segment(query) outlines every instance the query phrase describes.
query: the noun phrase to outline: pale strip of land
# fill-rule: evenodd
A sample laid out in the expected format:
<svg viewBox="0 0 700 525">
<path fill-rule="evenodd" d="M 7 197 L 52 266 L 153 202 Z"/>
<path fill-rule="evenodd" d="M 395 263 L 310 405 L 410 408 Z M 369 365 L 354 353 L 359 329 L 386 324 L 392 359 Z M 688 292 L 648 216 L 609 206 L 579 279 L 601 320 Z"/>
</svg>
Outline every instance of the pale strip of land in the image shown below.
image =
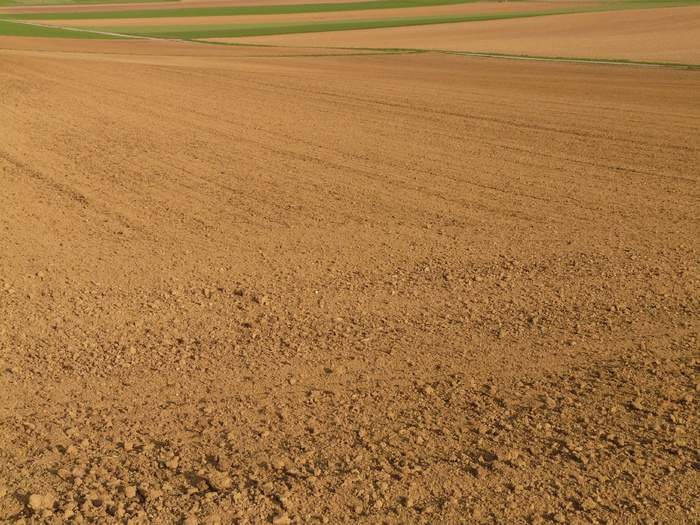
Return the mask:
<svg viewBox="0 0 700 525">
<path fill-rule="evenodd" d="M 697 44 L 700 33 L 700 7 L 670 8 L 571 14 L 542 17 L 363 30 L 248 37 L 210 39 L 211 41 L 296 46 L 326 46 L 392 48 L 412 48 L 525 55 L 666 62 L 700 64 L 700 48 Z"/>
<path fill-rule="evenodd" d="M 143 27 L 153 26 L 229 24 L 248 24 L 317 21 L 352 20 L 451 15 L 514 12 L 545 10 L 570 7 L 572 2 L 480 2 L 464 4 L 408 8 L 309 13 L 269 15 L 252 15 L 185 17 L 140 18 L 126 20 L 122 18 L 108 19 L 79 19 L 47 20 L 41 22 L 48 25 L 78 27 L 117 27 L 125 25 Z M 599 5 L 592 2 L 588 4 L 576 4 L 579 5 Z"/>
<path fill-rule="evenodd" d="M 35 52 L 56 52 L 60 53 L 146 55 L 169 56 L 192 56 L 225 57 L 311 55 L 357 54 L 371 53 L 371 51 L 365 51 L 288 47 L 218 45 L 196 42 L 186 42 L 161 39 L 105 40 L 90 40 L 87 45 L 85 39 L 0 36 L 0 49 Z"/>
</svg>

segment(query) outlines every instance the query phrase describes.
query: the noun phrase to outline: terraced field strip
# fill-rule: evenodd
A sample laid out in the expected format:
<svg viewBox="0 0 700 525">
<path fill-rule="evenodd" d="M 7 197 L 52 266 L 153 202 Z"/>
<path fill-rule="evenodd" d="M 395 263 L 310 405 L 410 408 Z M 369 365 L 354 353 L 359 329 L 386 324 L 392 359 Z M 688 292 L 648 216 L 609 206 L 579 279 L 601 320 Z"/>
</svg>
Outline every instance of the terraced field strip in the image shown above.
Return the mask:
<svg viewBox="0 0 700 525">
<path fill-rule="evenodd" d="M 0 7 L 20 7 L 24 6 L 28 7 L 37 6 L 48 6 L 52 5 L 61 6 L 84 6 L 110 4 L 128 4 L 151 3 L 160 3 L 165 0 L 91 0 L 87 1 L 75 0 L 50 0 L 46 1 L 40 0 L 0 0 Z M 167 0 L 170 1 L 181 1 L 179 0 Z"/>
<path fill-rule="evenodd" d="M 497 13 L 486 13 L 463 15 L 431 16 L 350 20 L 313 21 L 295 22 L 244 24 L 208 24 L 183 26 L 177 25 L 151 26 L 114 26 L 110 28 L 115 33 L 135 35 L 187 39 L 219 38 L 326 32 L 386 28 L 480 21 L 523 18 L 602 11 L 679 6 L 686 6 L 690 3 L 673 4 L 654 2 L 631 3 L 611 5 L 532 11 Z M 89 29 L 100 29 L 92 26 L 85 26 Z"/>
<path fill-rule="evenodd" d="M 476 0 L 372 0 L 368 1 L 335 3 L 246 6 L 214 7 L 191 7 L 145 10 L 121 10 L 97 12 L 76 12 L 70 14 L 70 18 L 75 19 L 150 18 L 179 17 L 260 15 L 308 13 L 373 10 L 454 5 L 476 2 Z M 3 17 L 16 19 L 35 20 L 58 20 L 67 18 L 67 13 L 15 13 Z"/>
<path fill-rule="evenodd" d="M 128 35 L 124 35 L 101 31 L 97 31 L 85 29 L 54 27 L 28 22 L 0 20 L 0 35 L 5 36 L 39 37 L 58 38 L 104 39 L 107 38 L 117 39 L 132 38 L 141 38 Z"/>
</svg>

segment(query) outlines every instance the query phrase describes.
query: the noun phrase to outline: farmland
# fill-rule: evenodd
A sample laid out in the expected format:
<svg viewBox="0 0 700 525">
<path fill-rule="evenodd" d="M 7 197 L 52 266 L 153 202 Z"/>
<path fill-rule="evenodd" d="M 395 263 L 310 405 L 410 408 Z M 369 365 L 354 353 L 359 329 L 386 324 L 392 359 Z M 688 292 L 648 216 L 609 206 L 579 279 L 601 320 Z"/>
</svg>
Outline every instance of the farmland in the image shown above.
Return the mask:
<svg viewBox="0 0 700 525">
<path fill-rule="evenodd" d="M 697 39 L 700 9 L 695 2 L 295 2 L 204 0 L 161 3 L 28 3 L 5 1 L 0 12 L 0 521 L 12 523 L 299 524 L 695 523 L 700 516 L 700 266 L 697 241 L 700 236 L 700 98 Z"/>
</svg>

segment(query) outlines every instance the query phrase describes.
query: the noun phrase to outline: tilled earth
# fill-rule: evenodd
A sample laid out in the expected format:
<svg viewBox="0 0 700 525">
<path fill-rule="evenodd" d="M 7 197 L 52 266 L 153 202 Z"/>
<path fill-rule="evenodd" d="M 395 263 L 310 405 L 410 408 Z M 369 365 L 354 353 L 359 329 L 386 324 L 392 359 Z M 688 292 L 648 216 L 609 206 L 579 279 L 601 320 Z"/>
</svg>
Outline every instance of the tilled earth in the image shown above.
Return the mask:
<svg viewBox="0 0 700 525">
<path fill-rule="evenodd" d="M 269 59 L 162 58 L 0 51 L 0 217 L 2 225 L 0 330 L 0 520 L 17 523 L 386 524 L 529 523 L 692 524 L 700 522 L 699 178 L 698 72 L 673 69 L 516 62 L 441 55 Z"/>
</svg>

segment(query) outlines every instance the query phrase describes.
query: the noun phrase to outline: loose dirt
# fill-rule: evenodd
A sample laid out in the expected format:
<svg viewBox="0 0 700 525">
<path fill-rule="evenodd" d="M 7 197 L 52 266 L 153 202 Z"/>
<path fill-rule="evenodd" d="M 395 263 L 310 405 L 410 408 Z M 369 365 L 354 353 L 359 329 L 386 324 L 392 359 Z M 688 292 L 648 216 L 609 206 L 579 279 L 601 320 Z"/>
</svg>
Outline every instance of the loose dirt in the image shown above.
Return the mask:
<svg viewBox="0 0 700 525">
<path fill-rule="evenodd" d="M 682 70 L 519 62 L 440 55 L 278 59 L 66 55 L 0 50 L 0 144 L 2 248 L 0 282 L 0 519 L 20 523 L 450 523 L 694 523 L 700 509 L 700 391 L 698 223 L 699 208 L 697 72 Z"/>
<path fill-rule="evenodd" d="M 696 45 L 700 27 L 700 7 L 684 7 L 559 15 L 543 17 L 380 29 L 222 39 L 214 41 L 258 43 L 297 46 L 321 46 L 411 48 L 561 57 L 638 60 L 692 64 L 700 64 L 700 48 Z"/>
</svg>

